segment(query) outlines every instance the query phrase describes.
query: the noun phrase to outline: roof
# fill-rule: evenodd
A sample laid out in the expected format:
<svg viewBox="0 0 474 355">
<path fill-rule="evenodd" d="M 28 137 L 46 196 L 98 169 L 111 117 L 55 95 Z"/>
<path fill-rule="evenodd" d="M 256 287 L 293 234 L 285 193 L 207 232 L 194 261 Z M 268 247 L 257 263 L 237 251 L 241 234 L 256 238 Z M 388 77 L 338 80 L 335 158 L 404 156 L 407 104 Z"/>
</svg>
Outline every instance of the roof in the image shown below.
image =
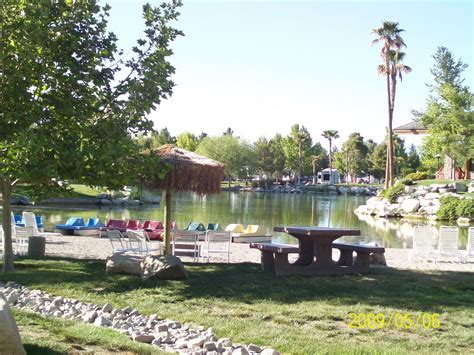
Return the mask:
<svg viewBox="0 0 474 355">
<path fill-rule="evenodd" d="M 159 166 L 168 170 L 166 175 L 161 178 L 154 179 L 150 181 L 145 181 L 143 185 L 154 188 L 159 188 L 176 191 L 193 191 L 202 194 L 207 194 L 218 193 L 220 190 L 220 183 L 223 178 L 225 165 L 219 162 L 186 150 L 170 145 L 164 145 L 154 150 L 145 152 L 145 154 L 155 154 L 160 157 Z"/>
<path fill-rule="evenodd" d="M 428 128 L 423 126 L 420 121 L 414 121 L 409 123 L 408 123 L 398 127 L 394 128 L 394 133 L 399 134 L 427 134 L 428 132 Z"/>
</svg>

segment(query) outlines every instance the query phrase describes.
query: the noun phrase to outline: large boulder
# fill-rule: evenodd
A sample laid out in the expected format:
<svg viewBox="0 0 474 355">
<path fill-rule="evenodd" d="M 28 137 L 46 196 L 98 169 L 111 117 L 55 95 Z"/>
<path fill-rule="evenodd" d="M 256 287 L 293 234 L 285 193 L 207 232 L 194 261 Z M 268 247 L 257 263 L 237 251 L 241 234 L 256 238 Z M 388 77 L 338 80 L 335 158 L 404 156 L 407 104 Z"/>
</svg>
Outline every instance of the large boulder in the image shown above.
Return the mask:
<svg viewBox="0 0 474 355">
<path fill-rule="evenodd" d="M 412 213 L 418 211 L 419 207 L 420 207 L 420 203 L 418 199 L 410 198 L 405 200 L 404 200 L 400 207 L 401 210 L 406 213 Z"/>
<path fill-rule="evenodd" d="M 106 268 L 106 273 L 111 274 L 124 274 L 141 275 L 141 264 L 144 259 L 144 256 L 127 252 L 117 252 L 107 257 Z"/>
<path fill-rule="evenodd" d="M 142 271 L 142 278 L 146 279 L 159 280 L 178 280 L 187 279 L 188 275 L 181 261 L 178 257 L 172 255 L 156 256 L 151 255 L 146 257 L 143 261 L 141 265 Z"/>
<path fill-rule="evenodd" d="M 21 355 L 26 354 L 22 344 L 18 328 L 12 314 L 8 303 L 4 295 L 0 291 L 0 353 L 2 354 Z"/>
</svg>

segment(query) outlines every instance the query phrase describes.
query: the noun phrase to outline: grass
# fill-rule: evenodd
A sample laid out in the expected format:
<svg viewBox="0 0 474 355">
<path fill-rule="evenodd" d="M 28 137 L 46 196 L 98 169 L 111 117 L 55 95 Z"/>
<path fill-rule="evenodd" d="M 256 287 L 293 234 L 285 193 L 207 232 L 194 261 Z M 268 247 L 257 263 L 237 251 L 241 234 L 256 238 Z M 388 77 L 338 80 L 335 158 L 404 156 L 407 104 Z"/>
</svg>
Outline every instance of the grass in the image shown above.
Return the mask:
<svg viewBox="0 0 474 355">
<path fill-rule="evenodd" d="M 442 179 L 427 179 L 429 180 L 424 180 L 414 181 L 415 186 L 416 185 L 419 185 L 428 186 L 432 184 L 445 184 L 458 183 L 463 184 L 467 186 L 470 182 L 470 180 L 460 180 Z"/>
<path fill-rule="evenodd" d="M 108 192 L 104 188 L 95 189 L 88 186 L 79 184 L 70 184 L 71 190 L 69 191 L 53 191 L 48 194 L 47 192 L 42 192 L 41 196 L 44 198 L 50 197 L 59 198 L 88 198 L 95 197 L 99 194 Z M 19 195 L 34 199 L 39 195 L 35 191 L 32 186 L 28 185 L 17 185 L 12 193 L 15 195 Z"/>
<path fill-rule="evenodd" d="M 115 307 L 131 306 L 146 314 L 156 313 L 163 317 L 213 328 L 218 337 L 231 337 L 236 342 L 270 345 L 284 353 L 299 354 L 385 352 L 393 353 L 414 352 L 469 352 L 474 346 L 474 286 L 471 273 L 402 271 L 393 269 L 375 269 L 366 275 L 309 278 L 297 276 L 279 277 L 262 273 L 258 264 L 186 264 L 191 278 L 182 282 L 160 281 L 141 281 L 137 276 L 105 276 L 105 263 L 100 261 L 45 260 L 35 261 L 25 259 L 16 262 L 16 272 L 0 276 L 0 281 L 14 280 L 29 287 L 45 290 L 53 294 L 99 304 L 109 302 Z M 53 335 L 54 344 L 30 342 L 34 346 L 50 346 L 56 352 L 76 344 L 96 344 L 106 349 L 115 348 L 135 350 L 122 338 L 115 343 L 111 339 L 122 335 L 111 336 L 107 329 L 96 331 L 93 339 L 88 338 L 86 330 L 89 326 L 47 319 L 17 311 L 19 325 L 27 327 L 37 327 Z M 393 312 L 406 313 L 440 313 L 441 327 L 436 330 L 419 327 L 415 329 L 382 329 L 378 330 L 352 329 L 348 326 L 351 313 L 381 313 L 389 317 Z"/>
</svg>

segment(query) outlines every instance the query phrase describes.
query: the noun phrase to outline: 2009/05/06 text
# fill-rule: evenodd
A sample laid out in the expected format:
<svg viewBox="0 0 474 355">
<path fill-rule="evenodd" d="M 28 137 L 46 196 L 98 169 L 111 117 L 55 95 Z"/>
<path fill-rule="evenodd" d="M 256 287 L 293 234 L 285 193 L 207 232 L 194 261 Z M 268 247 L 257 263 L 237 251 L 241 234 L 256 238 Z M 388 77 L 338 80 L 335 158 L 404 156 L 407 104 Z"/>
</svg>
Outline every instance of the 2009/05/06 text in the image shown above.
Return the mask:
<svg viewBox="0 0 474 355">
<path fill-rule="evenodd" d="M 349 327 L 356 329 L 369 329 L 373 330 L 378 329 L 386 329 L 390 328 L 401 329 L 416 329 L 420 328 L 429 329 L 437 329 L 441 326 L 440 313 L 421 313 L 417 314 L 411 313 L 406 313 L 392 312 L 389 316 L 382 313 L 349 313 Z"/>
</svg>

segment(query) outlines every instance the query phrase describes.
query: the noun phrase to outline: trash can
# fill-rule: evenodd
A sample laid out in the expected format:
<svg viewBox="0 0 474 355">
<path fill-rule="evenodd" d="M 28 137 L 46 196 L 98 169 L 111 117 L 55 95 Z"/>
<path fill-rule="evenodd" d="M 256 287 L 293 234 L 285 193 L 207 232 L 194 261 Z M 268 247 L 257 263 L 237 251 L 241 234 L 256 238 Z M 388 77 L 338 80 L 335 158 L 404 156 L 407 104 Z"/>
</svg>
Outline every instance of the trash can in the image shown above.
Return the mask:
<svg viewBox="0 0 474 355">
<path fill-rule="evenodd" d="M 36 259 L 43 258 L 45 255 L 45 242 L 46 238 L 41 236 L 30 236 L 28 239 L 28 257 L 33 258 L 38 258 Z"/>
</svg>

